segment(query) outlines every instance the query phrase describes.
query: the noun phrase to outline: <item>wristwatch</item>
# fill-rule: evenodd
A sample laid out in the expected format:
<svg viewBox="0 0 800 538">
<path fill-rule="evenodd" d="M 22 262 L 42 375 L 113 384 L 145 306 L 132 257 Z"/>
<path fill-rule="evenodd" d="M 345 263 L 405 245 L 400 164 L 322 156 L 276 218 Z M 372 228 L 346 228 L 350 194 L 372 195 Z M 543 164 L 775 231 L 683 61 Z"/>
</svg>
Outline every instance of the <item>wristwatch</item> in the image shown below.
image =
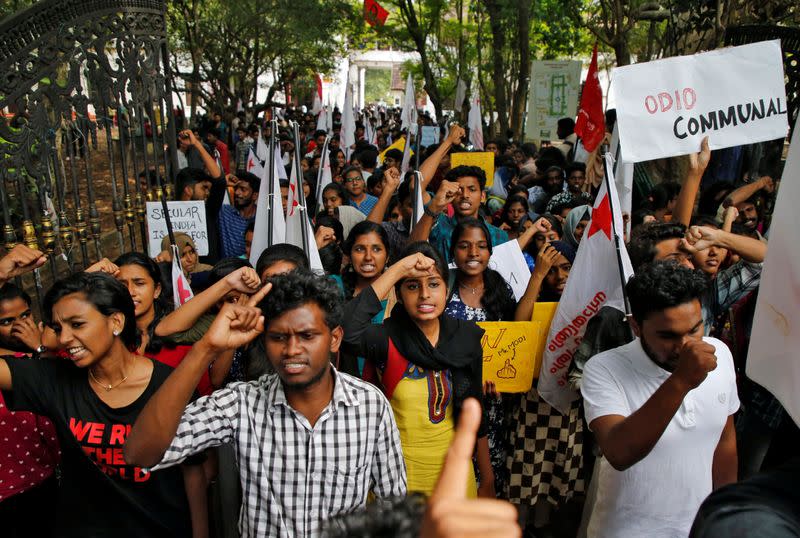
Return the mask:
<svg viewBox="0 0 800 538">
<path fill-rule="evenodd" d="M 33 352 L 32 354 L 32 358 L 36 359 L 40 358 L 41 354 L 45 352 L 47 349 L 45 346 L 40 344 Z"/>
</svg>

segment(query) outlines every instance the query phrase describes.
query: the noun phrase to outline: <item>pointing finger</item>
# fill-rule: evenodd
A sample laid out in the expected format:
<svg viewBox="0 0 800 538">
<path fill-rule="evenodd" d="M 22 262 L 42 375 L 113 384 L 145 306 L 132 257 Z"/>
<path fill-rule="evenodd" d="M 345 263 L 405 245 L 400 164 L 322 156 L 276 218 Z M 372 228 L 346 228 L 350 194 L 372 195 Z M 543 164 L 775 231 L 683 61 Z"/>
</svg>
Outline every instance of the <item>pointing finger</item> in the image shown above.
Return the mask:
<svg viewBox="0 0 800 538">
<path fill-rule="evenodd" d="M 267 283 L 259 290 L 251 296 L 249 298 L 246 303 L 246 306 L 253 307 L 257 306 L 266 296 L 272 288 L 272 283 Z"/>
</svg>

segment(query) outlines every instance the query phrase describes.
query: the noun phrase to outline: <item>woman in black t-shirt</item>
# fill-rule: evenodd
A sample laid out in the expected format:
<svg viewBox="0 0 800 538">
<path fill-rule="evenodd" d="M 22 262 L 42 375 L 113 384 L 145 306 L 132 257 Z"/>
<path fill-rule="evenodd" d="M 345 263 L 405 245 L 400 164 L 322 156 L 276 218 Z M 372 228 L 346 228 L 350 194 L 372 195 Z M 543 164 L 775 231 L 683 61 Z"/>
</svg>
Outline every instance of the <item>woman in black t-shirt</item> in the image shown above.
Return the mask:
<svg viewBox="0 0 800 538">
<path fill-rule="evenodd" d="M 129 430 L 147 401 L 171 372 L 171 368 L 135 353 L 139 343 L 132 298 L 126 288 L 112 277 L 101 273 L 77 273 L 55 284 L 44 298 L 44 316 L 57 337 L 59 349 L 66 357 L 37 360 L 0 360 L 0 387 L 10 409 L 31 411 L 49 417 L 56 428 L 62 449 L 62 472 L 55 528 L 58 536 L 172 537 L 191 535 L 191 527 L 180 467 L 154 472 L 125 464 L 122 449 Z"/>
</svg>

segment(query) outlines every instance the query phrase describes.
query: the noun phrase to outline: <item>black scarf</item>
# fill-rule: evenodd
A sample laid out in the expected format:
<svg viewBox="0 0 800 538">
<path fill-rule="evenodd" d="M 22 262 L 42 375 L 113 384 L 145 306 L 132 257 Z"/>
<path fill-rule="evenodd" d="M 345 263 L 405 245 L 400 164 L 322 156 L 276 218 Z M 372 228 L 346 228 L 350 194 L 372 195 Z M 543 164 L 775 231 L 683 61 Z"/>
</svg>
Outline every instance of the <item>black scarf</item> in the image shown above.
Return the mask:
<svg viewBox="0 0 800 538">
<path fill-rule="evenodd" d="M 481 341 L 484 331 L 475 322 L 455 319 L 442 314 L 439 318 L 439 339 L 435 348 L 408 314 L 403 304 L 398 302 L 394 307 L 389 318 L 383 322 L 390 338 L 400 354 L 411 363 L 427 370 L 451 370 L 454 398 L 454 417 L 456 421 L 464 400 L 468 397 L 474 397 L 482 402 L 482 352 Z"/>
</svg>

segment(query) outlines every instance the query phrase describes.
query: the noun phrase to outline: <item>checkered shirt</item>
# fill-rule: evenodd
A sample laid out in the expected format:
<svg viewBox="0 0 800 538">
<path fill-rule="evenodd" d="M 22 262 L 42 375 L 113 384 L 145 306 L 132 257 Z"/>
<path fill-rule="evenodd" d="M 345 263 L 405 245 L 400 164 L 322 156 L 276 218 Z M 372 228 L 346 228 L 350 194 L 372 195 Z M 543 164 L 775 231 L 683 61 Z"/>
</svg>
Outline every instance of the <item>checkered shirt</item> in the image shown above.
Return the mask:
<svg viewBox="0 0 800 538">
<path fill-rule="evenodd" d="M 320 535 L 325 521 L 334 516 L 352 511 L 365 505 L 370 489 L 379 498 L 406 495 L 406 473 L 398 431 L 389 403 L 376 387 L 333 369 L 335 381 L 333 397 L 313 427 L 306 418 L 288 404 L 281 382 L 276 374 L 262 376 L 259 380 L 247 383 L 234 383 L 194 402 L 186 408 L 172 443 L 155 469 L 178 464 L 190 455 L 224 443 L 234 443 L 243 494 L 239 525 L 243 537 L 300 537 Z"/>
<path fill-rule="evenodd" d="M 728 311 L 732 306 L 746 295 L 759 287 L 763 263 L 753 263 L 742 260 L 724 270 L 720 271 L 701 299 L 702 311 L 705 324 L 705 335 L 710 335 L 717 319 Z"/>
</svg>

